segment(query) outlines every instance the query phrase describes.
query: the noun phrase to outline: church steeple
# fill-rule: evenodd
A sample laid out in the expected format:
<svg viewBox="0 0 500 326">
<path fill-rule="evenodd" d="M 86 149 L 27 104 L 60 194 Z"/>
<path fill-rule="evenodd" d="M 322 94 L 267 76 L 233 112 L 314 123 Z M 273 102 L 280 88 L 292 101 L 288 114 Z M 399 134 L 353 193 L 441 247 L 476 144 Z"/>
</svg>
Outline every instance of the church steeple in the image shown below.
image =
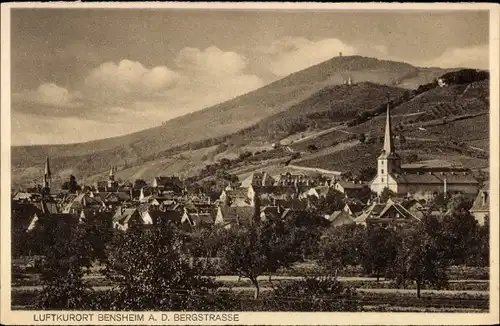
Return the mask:
<svg viewBox="0 0 500 326">
<path fill-rule="evenodd" d="M 43 188 L 46 189 L 50 189 L 51 178 L 51 174 L 49 161 L 49 157 L 46 157 L 46 160 L 44 169 L 43 184 Z"/>
<path fill-rule="evenodd" d="M 389 96 L 388 95 L 387 109 L 386 118 L 385 133 L 383 151 L 384 151 L 386 155 L 394 154 L 395 153 L 392 135 L 391 123 L 390 112 Z"/>
<path fill-rule="evenodd" d="M 109 173 L 108 179 L 110 180 L 108 181 L 112 181 L 111 182 L 115 180 L 115 171 L 116 171 L 114 166 L 111 166 Z"/>
<path fill-rule="evenodd" d="M 378 159 L 378 170 L 375 184 L 373 186 L 376 192 L 379 193 L 385 187 L 389 187 L 390 178 L 392 178 L 391 174 L 396 174 L 400 173 L 401 167 L 401 161 L 400 156 L 396 153 L 393 141 L 392 129 L 391 128 L 390 105 L 389 97 L 388 95 L 387 105 L 387 109 L 385 131 L 383 148 L 381 153 Z"/>
</svg>

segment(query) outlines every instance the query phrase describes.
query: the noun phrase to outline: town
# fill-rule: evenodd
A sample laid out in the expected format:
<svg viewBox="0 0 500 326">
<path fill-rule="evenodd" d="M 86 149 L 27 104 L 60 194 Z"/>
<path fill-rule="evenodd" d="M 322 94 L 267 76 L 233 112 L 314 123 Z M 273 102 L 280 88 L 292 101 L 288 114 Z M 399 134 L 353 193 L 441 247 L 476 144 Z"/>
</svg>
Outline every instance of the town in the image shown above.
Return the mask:
<svg viewBox="0 0 500 326">
<path fill-rule="evenodd" d="M 223 191 L 215 196 L 192 189 L 177 176 L 158 176 L 148 182 L 142 179 L 120 183 L 115 180 L 115 168 L 111 167 L 107 179 L 92 185 L 78 185 L 73 175 L 63 189 L 51 189 L 51 174 L 49 158 L 46 159 L 42 185 L 12 194 L 13 227 L 28 232 L 34 229 L 40 219 L 58 219 L 83 223 L 97 220 L 112 228 L 125 231 L 132 226 L 150 226 L 168 221 L 187 229 L 209 227 L 216 225 L 227 228 L 234 224 L 251 223 L 258 200 L 261 219 L 271 216 L 285 218 L 289 214 L 308 210 L 320 200 L 336 205 L 335 209 L 328 209 L 318 212 L 334 226 L 353 223 L 366 225 L 373 223 L 415 223 L 428 211 L 436 215 L 443 213 L 444 207 L 429 206 L 438 195 L 451 197 L 459 194 L 474 203 L 470 211 L 480 225 L 484 225 L 489 210 L 488 183 L 479 184 L 470 171 L 462 167 L 428 167 L 417 164 L 402 164 L 401 159 L 394 148 L 389 107 L 388 106 L 383 147 L 377 163 L 377 174 L 371 182 L 361 182 L 349 177 L 284 173 L 272 176 L 264 172 L 255 172 L 240 182 L 229 182 Z"/>
<path fill-rule="evenodd" d="M 118 322 L 148 324 L 211 321 L 250 324 L 356 324 L 356 312 L 381 313 L 368 322 L 401 323 L 401 313 L 419 313 L 435 322 L 454 313 L 463 313 L 465 324 L 482 324 L 498 316 L 492 291 L 498 291 L 490 237 L 498 233 L 497 177 L 493 155 L 497 155 L 496 98 L 489 93 L 498 78 L 492 58 L 497 42 L 493 6 L 460 4 L 465 10 L 418 9 L 398 3 L 398 9 L 371 4 L 348 8 L 346 4 L 315 4 L 306 8 L 294 3 L 270 9 L 267 4 L 206 6 L 202 4 L 157 4 L 134 8 L 119 6 L 64 8 L 56 4 L 38 4 L 30 8 L 13 4 L 2 5 L 2 33 L 5 26 L 6 78 L 12 80 L 2 97 L 2 223 L 5 265 L 8 274 L 2 274 L 2 324 L 65 322 Z M 344 314 L 296 314 L 291 312 L 339 312 Z M 269 312 L 272 318 L 253 312 Z"/>
<path fill-rule="evenodd" d="M 481 184 L 467 168 L 448 166 L 434 168 L 416 164 L 404 164 L 394 146 L 389 105 L 387 105 L 384 140 L 377 161 L 376 176 L 369 182 L 358 180 L 349 175 L 299 174 L 285 173 L 270 175 L 266 171 L 254 172 L 241 181 L 228 181 L 221 193 L 206 193 L 175 176 L 158 176 L 149 181 L 141 180 L 118 182 L 115 178 L 116 168 L 111 166 L 107 178 L 90 185 L 79 185 L 74 175 L 58 189 L 52 189 L 50 161 L 46 159 L 42 184 L 12 194 L 12 216 L 13 252 L 17 270 L 22 271 L 43 261 L 45 249 L 40 247 L 43 242 L 35 237 L 47 237 L 47 227 L 56 228 L 90 226 L 99 228 L 102 237 L 108 232 L 126 233 L 159 230 L 164 234 L 165 228 L 187 234 L 190 242 L 197 242 L 196 256 L 219 257 L 221 247 L 233 245 L 223 235 L 217 246 L 210 243 L 222 232 L 230 234 L 239 230 L 252 230 L 262 224 L 291 222 L 290 234 L 304 227 L 308 230 L 286 250 L 301 248 L 301 259 L 296 257 L 290 261 L 307 260 L 317 256 L 322 245 L 311 245 L 310 241 L 321 243 L 328 234 L 341 232 L 341 237 L 351 237 L 359 228 L 367 232 L 383 232 L 378 236 L 404 233 L 406 229 L 416 229 L 431 217 L 439 221 L 460 219 L 469 221 L 465 232 L 476 232 L 489 226 L 489 189 L 487 180 Z M 340 262 L 335 259 L 338 254 L 323 248 L 322 266 L 338 270 L 339 266 L 349 265 L 349 258 L 339 256 Z M 247 272 L 234 262 L 228 271 L 250 279 L 257 288 L 256 299 L 260 288 L 253 267 Z M 373 267 L 368 275 L 389 277 L 390 273 Z M 268 259 L 275 260 L 285 259 L 286 254 L 278 250 Z M 388 263 L 393 259 L 377 257 L 375 264 Z M 486 240 L 482 238 L 466 244 L 477 246 Z M 279 232 L 271 228 L 278 241 L 284 242 Z M 453 259 L 463 262 L 470 259 L 459 255 Z M 482 251 L 482 264 L 486 263 L 488 254 Z M 350 250 L 358 250 L 352 242 Z M 309 233 L 313 230 L 319 230 L 320 234 Z M 393 242 L 389 247 L 398 251 Z M 477 253 L 473 253 L 473 260 L 477 260 Z M 419 298 L 421 284 L 417 284 Z M 277 271 L 279 264 L 270 270 Z M 236 253 L 245 257 L 244 252 Z"/>
</svg>

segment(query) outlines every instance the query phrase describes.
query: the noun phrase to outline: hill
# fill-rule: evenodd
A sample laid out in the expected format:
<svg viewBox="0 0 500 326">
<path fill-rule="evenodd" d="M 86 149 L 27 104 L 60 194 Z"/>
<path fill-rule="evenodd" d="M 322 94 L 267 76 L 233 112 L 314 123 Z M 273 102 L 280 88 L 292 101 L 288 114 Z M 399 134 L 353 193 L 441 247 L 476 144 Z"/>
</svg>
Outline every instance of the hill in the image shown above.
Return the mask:
<svg viewBox="0 0 500 326">
<path fill-rule="evenodd" d="M 363 107 L 362 98 L 366 98 L 363 92 L 372 90 L 377 93 L 377 101 L 387 89 L 399 93 L 403 90 L 395 85 L 413 88 L 428 82 L 450 70 L 418 68 L 405 63 L 380 60 L 358 56 L 337 57 L 295 73 L 261 88 L 212 107 L 168 121 L 161 126 L 124 136 L 71 145 L 26 146 L 12 147 L 13 180 L 15 184 L 23 183 L 40 175 L 45 156 L 50 156 L 53 164 L 52 168 L 57 178 L 66 178 L 71 172 L 81 178 L 102 173 L 109 169 L 109 165 L 115 165 L 124 170 L 151 162 L 168 158 L 187 150 L 198 149 L 219 144 L 238 132 L 245 136 L 244 129 L 251 127 L 268 118 L 262 125 L 272 128 L 280 113 L 288 110 L 287 114 L 299 116 L 304 112 L 323 114 L 328 106 L 340 107 L 339 112 L 344 111 L 353 114 Z M 339 100 L 334 103 L 329 102 L 328 95 L 336 92 L 340 94 L 344 90 L 333 87 L 342 83 L 346 76 L 350 76 L 355 83 L 361 83 L 360 93 L 352 92 L 348 101 Z M 375 87 L 373 83 L 385 85 Z M 373 84 L 362 84 L 366 81 Z"/>
</svg>

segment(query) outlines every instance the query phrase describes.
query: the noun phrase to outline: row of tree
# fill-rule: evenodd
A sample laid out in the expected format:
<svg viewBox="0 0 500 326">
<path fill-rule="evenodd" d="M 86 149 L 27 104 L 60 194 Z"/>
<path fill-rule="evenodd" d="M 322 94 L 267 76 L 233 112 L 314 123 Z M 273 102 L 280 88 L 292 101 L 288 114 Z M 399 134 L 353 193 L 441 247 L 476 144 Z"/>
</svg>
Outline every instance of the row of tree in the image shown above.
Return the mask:
<svg viewBox="0 0 500 326">
<path fill-rule="evenodd" d="M 44 251 L 45 259 L 41 269 L 44 285 L 39 300 L 41 309 L 88 309 L 92 308 L 128 310 L 169 309 L 207 310 L 228 309 L 243 310 L 240 296 L 221 289 L 221 285 L 211 275 L 211 264 L 214 260 L 221 265 L 223 274 L 237 275 L 249 280 L 255 288 L 254 300 L 261 300 L 259 276 L 269 275 L 269 283 L 274 290 L 270 296 L 266 296 L 266 306 L 274 303 L 277 310 L 284 302 L 291 303 L 282 298 L 303 292 L 311 296 L 323 295 L 333 297 L 349 298 L 352 294 L 349 289 L 336 282 L 335 277 L 347 266 L 362 266 L 365 274 L 392 279 L 402 287 L 414 282 L 420 297 L 420 289 L 428 284 L 440 288 L 446 284 L 448 267 L 453 264 L 488 265 L 489 225 L 481 226 L 465 211 L 458 207 L 452 213 L 439 219 L 431 216 L 426 217 L 419 223 L 392 227 L 348 225 L 334 228 L 328 227 L 325 219 L 309 214 L 298 214 L 288 219 L 272 218 L 260 222 L 257 209 L 251 222 L 244 225 L 235 225 L 229 229 L 212 229 L 186 234 L 171 225 L 146 230 L 138 228 L 122 233 L 115 233 L 88 225 L 72 225 L 47 221 L 43 228 L 44 235 L 40 244 Z M 304 279 L 288 285 L 274 286 L 272 276 L 305 259 L 316 259 L 326 279 Z M 106 266 L 102 273 L 113 286 L 112 290 L 96 293 L 83 278 L 97 260 Z M 346 305 L 334 309 L 345 310 L 356 309 L 347 298 Z M 325 299 L 322 309 L 332 308 Z M 305 288 L 314 285 L 314 290 Z"/>
</svg>

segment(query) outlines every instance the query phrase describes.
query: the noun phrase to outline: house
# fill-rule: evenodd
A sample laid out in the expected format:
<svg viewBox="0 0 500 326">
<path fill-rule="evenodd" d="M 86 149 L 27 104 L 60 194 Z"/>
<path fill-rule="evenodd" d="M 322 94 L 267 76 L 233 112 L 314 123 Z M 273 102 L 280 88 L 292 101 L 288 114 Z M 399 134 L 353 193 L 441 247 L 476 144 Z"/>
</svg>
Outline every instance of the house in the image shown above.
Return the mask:
<svg viewBox="0 0 500 326">
<path fill-rule="evenodd" d="M 15 201 L 29 201 L 33 199 L 35 194 L 26 192 L 19 191 L 14 194 L 12 198 Z"/>
<path fill-rule="evenodd" d="M 79 223 L 91 224 L 100 227 L 109 229 L 113 227 L 113 223 L 112 221 L 113 215 L 111 211 L 98 211 L 96 212 L 92 210 L 87 209 L 83 209 L 80 214 L 79 219 Z"/>
<path fill-rule="evenodd" d="M 470 210 L 470 212 L 478 222 L 481 226 L 485 224 L 485 219 L 489 214 L 489 183 L 486 183 L 484 187 L 480 190 Z"/>
<path fill-rule="evenodd" d="M 151 183 L 151 187 L 161 193 L 164 192 L 170 192 L 174 194 L 178 195 L 182 194 L 184 189 L 183 184 L 179 177 L 173 176 L 157 176 L 159 177 L 154 177 Z"/>
<path fill-rule="evenodd" d="M 119 207 L 116 211 L 112 219 L 113 223 L 113 228 L 125 231 L 132 226 L 144 225 L 144 221 L 138 209 L 136 208 L 129 208 Z"/>
<path fill-rule="evenodd" d="M 71 214 L 63 213 L 61 214 L 53 214 L 39 215 L 35 214 L 30 221 L 26 231 L 31 232 L 38 228 L 40 224 L 46 223 L 50 223 L 50 225 L 56 225 L 60 226 L 65 225 L 76 225 L 78 222 L 80 220 Z"/>
<path fill-rule="evenodd" d="M 424 200 L 418 200 L 413 198 L 409 198 L 402 201 L 401 204 L 404 208 L 408 210 L 411 214 L 420 219 L 422 219 L 426 213 L 428 209 L 427 208 Z"/>
<path fill-rule="evenodd" d="M 256 187 L 260 187 L 271 186 L 275 184 L 275 180 L 271 176 L 266 173 L 268 172 L 263 172 L 259 173 L 253 173 L 242 181 L 240 187 L 245 188 L 252 186 Z"/>
<path fill-rule="evenodd" d="M 385 204 L 376 202 L 373 202 L 368 209 L 358 216 L 354 221 L 358 224 L 367 225 L 371 225 L 375 224 L 385 226 L 392 226 L 404 224 L 409 223 L 414 223 L 421 220 L 415 216 L 400 204 L 390 199 Z"/>
<path fill-rule="evenodd" d="M 63 208 L 63 213 L 75 214 L 74 215 L 78 216 L 84 208 L 89 209 L 96 211 L 106 208 L 105 207 L 104 203 L 99 199 L 97 197 L 93 198 L 88 195 L 88 194 L 82 193 L 75 197 Z"/>
<path fill-rule="evenodd" d="M 334 227 L 346 224 L 351 224 L 355 223 L 354 218 L 353 218 L 344 210 L 340 210 L 338 211 L 334 211 L 334 212 L 330 214 L 325 216 L 326 219 L 331 222 L 331 226 L 335 226 Z"/>
<path fill-rule="evenodd" d="M 290 186 L 294 185 L 305 186 L 317 186 L 325 184 L 326 178 L 320 175 L 311 176 L 306 174 L 292 174 L 289 172 L 283 173 L 275 177 L 275 185 L 280 186 Z"/>
<path fill-rule="evenodd" d="M 255 193 L 253 187 L 250 186 L 249 188 L 239 188 L 232 190 L 223 190 L 218 200 L 224 205 L 229 206 L 239 206 L 237 207 L 254 206 L 254 197 Z"/>
<path fill-rule="evenodd" d="M 260 218 L 263 221 L 271 219 L 286 219 L 290 214 L 294 212 L 294 211 L 288 208 L 284 208 L 279 206 L 266 206 L 261 208 Z"/>
<path fill-rule="evenodd" d="M 118 192 L 114 192 L 108 193 L 108 194 L 103 201 L 104 201 L 106 205 L 118 205 L 124 202 L 132 200 L 131 199 L 130 194 L 125 192 L 117 191 Z"/>
<path fill-rule="evenodd" d="M 438 78 L 437 81 L 439 87 L 446 87 L 447 85 L 446 80 L 443 78 Z"/>
<path fill-rule="evenodd" d="M 178 225 L 180 224 L 182 218 L 182 214 L 177 211 L 171 211 L 149 210 L 151 211 L 146 211 L 142 214 L 142 218 L 144 222 L 144 224 L 149 225 L 165 225 L 171 223 Z"/>
<path fill-rule="evenodd" d="M 284 200 L 274 200 L 273 202 L 273 206 L 277 206 L 283 209 L 290 209 L 294 211 L 305 211 L 307 207 L 307 202 L 299 199 L 297 198 L 298 199 Z"/>
<path fill-rule="evenodd" d="M 40 208 L 33 203 L 13 201 L 11 205 L 11 229 L 14 231 L 20 231 L 24 232 L 28 230 L 28 229 L 31 224 L 34 217 L 37 219 L 44 214 Z"/>
<path fill-rule="evenodd" d="M 102 202 L 107 206 L 110 206 L 115 207 L 124 203 L 125 202 L 130 201 L 130 194 L 124 192 L 120 192 L 119 191 L 115 192 L 91 192 L 87 193 L 88 196 Z"/>
<path fill-rule="evenodd" d="M 303 192 L 299 195 L 299 199 L 306 199 L 310 197 L 314 197 L 317 199 L 322 198 L 324 199 L 334 195 L 335 192 L 333 188 L 328 186 L 318 186 L 310 188 L 307 191 Z"/>
<path fill-rule="evenodd" d="M 153 188 L 148 186 L 144 186 L 146 187 L 142 187 L 141 186 L 139 196 L 136 198 L 140 201 L 138 202 L 147 202 L 154 196 L 155 192 L 155 188 Z"/>
<path fill-rule="evenodd" d="M 253 186 L 248 188 L 249 190 L 249 196 L 253 197 L 258 194 L 262 201 L 269 200 L 267 201 L 278 200 L 290 200 L 298 197 L 298 189 L 294 186 L 276 186 L 254 187 Z"/>
<path fill-rule="evenodd" d="M 370 189 L 379 195 L 387 188 L 396 194 L 402 196 L 409 195 L 418 199 L 428 199 L 433 197 L 435 193 L 443 192 L 444 193 L 461 193 L 465 195 L 475 195 L 478 190 L 478 182 L 467 169 L 450 166 L 444 167 L 430 167 L 422 166 L 416 167 L 402 166 L 400 156 L 395 150 L 392 133 L 391 126 L 390 112 L 388 103 L 387 108 L 385 132 L 383 150 L 378 158 L 377 169 L 377 174 L 370 183 Z"/>
<path fill-rule="evenodd" d="M 335 180 L 333 183 L 333 189 L 334 189 L 343 194 L 348 198 L 356 198 L 368 190 L 368 185 L 364 183 L 360 182 L 355 182 L 351 180 Z"/>
<path fill-rule="evenodd" d="M 350 200 L 345 203 L 343 210 L 344 211 L 350 216 L 355 218 L 359 216 L 363 211 L 363 209 L 365 206 L 361 201 L 357 200 Z"/>
<path fill-rule="evenodd" d="M 218 207 L 216 217 L 214 223 L 215 225 L 219 225 L 224 227 L 229 228 L 234 225 L 251 225 L 254 221 L 255 210 L 254 207 L 246 206 L 248 207 L 229 207 Z"/>
<path fill-rule="evenodd" d="M 158 208 L 159 210 L 164 211 L 168 210 L 183 211 L 184 207 L 181 204 L 174 200 L 166 200 L 162 202 Z"/>
<path fill-rule="evenodd" d="M 211 227 L 214 223 L 215 218 L 213 209 L 208 211 L 204 210 L 200 211 L 196 209 L 185 209 L 180 222 L 183 225 L 188 225 L 191 227 Z"/>
</svg>

